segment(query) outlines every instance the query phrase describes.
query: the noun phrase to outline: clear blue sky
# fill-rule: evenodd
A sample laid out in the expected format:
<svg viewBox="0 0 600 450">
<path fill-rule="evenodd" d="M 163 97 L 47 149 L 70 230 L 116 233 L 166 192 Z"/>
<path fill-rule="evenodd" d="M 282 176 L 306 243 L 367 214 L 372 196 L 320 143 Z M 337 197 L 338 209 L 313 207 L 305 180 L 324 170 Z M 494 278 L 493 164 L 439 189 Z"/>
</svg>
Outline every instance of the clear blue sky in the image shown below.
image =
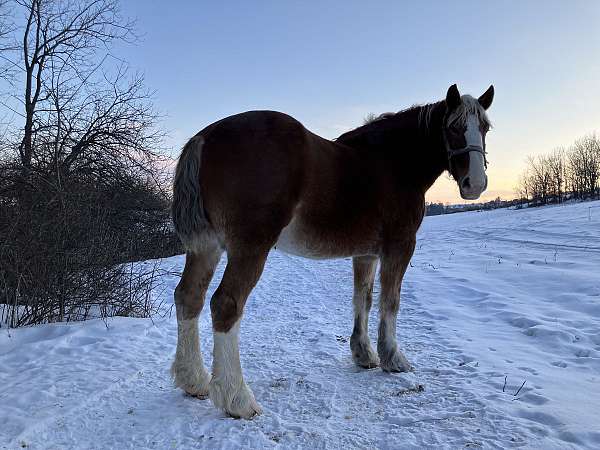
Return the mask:
<svg viewBox="0 0 600 450">
<path fill-rule="evenodd" d="M 487 138 L 490 163 L 488 197 L 510 197 L 526 155 L 550 151 L 600 127 L 600 1 L 515 1 L 491 2 L 476 1 L 386 2 L 342 1 L 247 1 L 233 2 L 125 0 L 122 5 L 125 14 L 137 18 L 142 40 L 137 45 L 117 48 L 117 54 L 145 73 L 148 86 L 156 91 L 156 106 L 167 115 L 165 123 L 175 154 L 186 139 L 214 120 L 249 109 L 275 109 L 291 114 L 315 132 L 330 139 L 359 124 L 367 113 L 399 110 L 415 103 L 442 100 L 449 85 L 457 82 L 461 92 L 479 96 L 492 82 L 496 88 L 496 99 L 489 113 L 495 127 Z M 431 190 L 428 200 L 459 201 L 456 187 L 445 178 Z"/>
</svg>

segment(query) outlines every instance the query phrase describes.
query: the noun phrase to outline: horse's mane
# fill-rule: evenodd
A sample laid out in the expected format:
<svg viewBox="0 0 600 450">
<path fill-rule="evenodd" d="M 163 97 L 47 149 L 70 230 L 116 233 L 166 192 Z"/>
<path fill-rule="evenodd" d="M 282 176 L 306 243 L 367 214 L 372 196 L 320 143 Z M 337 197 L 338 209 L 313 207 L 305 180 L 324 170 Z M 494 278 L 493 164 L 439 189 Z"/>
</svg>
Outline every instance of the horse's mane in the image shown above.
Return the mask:
<svg viewBox="0 0 600 450">
<path fill-rule="evenodd" d="M 490 127 L 491 127 L 491 123 L 487 115 L 485 110 L 481 105 L 478 100 L 469 95 L 463 95 L 461 98 L 462 102 L 456 110 L 452 112 L 448 119 L 448 124 L 454 123 L 456 122 L 461 125 L 465 125 L 469 115 L 475 114 L 480 120 Z"/>
<path fill-rule="evenodd" d="M 413 105 L 397 112 L 387 112 L 377 115 L 371 115 L 365 119 L 363 125 L 357 127 L 339 136 L 336 140 L 340 140 L 349 138 L 359 133 L 366 131 L 374 126 L 376 126 L 382 122 L 397 118 L 402 115 L 418 111 L 418 118 L 419 126 L 425 125 L 426 129 L 429 127 L 431 115 L 434 108 L 442 102 L 438 102 L 434 103 L 421 105 Z"/>
<path fill-rule="evenodd" d="M 430 129 L 432 116 L 436 107 L 440 106 L 444 101 L 437 102 L 420 105 L 418 104 L 396 112 L 386 112 L 379 115 L 373 115 L 364 120 L 364 124 L 340 135 L 336 140 L 348 138 L 360 131 L 364 131 L 375 124 L 407 113 L 418 112 L 418 125 L 426 130 Z M 459 125 L 465 125 L 469 115 L 474 114 L 491 128 L 491 123 L 484 109 L 476 99 L 469 95 L 463 95 L 461 105 L 449 116 L 448 123 L 458 122 Z"/>
</svg>

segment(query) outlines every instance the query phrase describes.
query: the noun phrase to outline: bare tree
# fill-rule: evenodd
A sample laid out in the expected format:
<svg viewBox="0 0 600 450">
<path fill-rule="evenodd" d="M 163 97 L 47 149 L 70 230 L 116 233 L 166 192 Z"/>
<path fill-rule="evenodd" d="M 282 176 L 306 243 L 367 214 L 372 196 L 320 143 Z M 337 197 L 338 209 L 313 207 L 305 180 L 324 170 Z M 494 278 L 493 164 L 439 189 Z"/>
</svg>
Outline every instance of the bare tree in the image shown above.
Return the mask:
<svg viewBox="0 0 600 450">
<path fill-rule="evenodd" d="M 529 156 L 527 160 L 527 165 L 519 180 L 516 190 L 523 199 L 530 199 L 535 203 L 545 204 L 550 201 L 561 202 L 570 196 L 581 199 L 588 198 L 600 197 L 600 140 L 594 133 L 578 139 L 569 149 L 559 148 L 547 155 Z"/>
<path fill-rule="evenodd" d="M 553 197 L 556 202 L 562 202 L 565 189 L 566 177 L 565 150 L 562 148 L 557 148 L 545 158 L 545 163 L 548 165 L 547 170 L 549 171 L 551 187 L 550 189 Z"/>
<path fill-rule="evenodd" d="M 14 26 L 8 5 L 10 0 L 0 0 L 0 69 L 1 67 L 0 75 L 3 74 L 6 69 L 4 65 L 4 53 L 8 51 L 14 50 L 11 39 L 8 39 L 13 31 Z"/>
<path fill-rule="evenodd" d="M 9 56 L 15 49 L 15 44 L 12 38 L 14 30 L 14 22 L 9 5 L 11 0 L 0 0 L 0 82 L 0 86 L 8 86 L 13 78 L 11 76 L 14 72 L 14 65 Z M 0 124 L 4 125 L 6 121 L 5 113 L 0 116 Z M 8 93 L 4 91 L 0 91 L 0 103 L 2 97 Z"/>
<path fill-rule="evenodd" d="M 111 45 L 117 40 L 128 40 L 133 38 L 133 23 L 120 17 L 117 1 L 111 0 L 90 0 L 84 1 L 62 0 L 13 0 L 13 4 L 19 13 L 23 14 L 24 21 L 15 25 L 17 30 L 12 47 L 17 49 L 7 58 L 14 68 L 18 68 L 17 80 L 21 88 L 14 96 L 17 112 L 23 121 L 18 147 L 20 161 L 24 170 L 30 172 L 37 148 L 33 143 L 37 133 L 44 130 L 48 125 L 50 115 L 60 115 L 57 109 L 76 111 L 88 86 L 98 83 L 103 61 L 108 57 Z M 56 104 L 59 98 L 62 104 Z"/>
<path fill-rule="evenodd" d="M 530 193 L 534 202 L 539 202 L 543 204 L 547 204 L 551 190 L 551 175 L 546 155 L 539 155 L 535 157 L 529 156 L 527 160 L 528 168 L 528 182 Z"/>
<path fill-rule="evenodd" d="M 575 198 L 583 198 L 585 191 L 585 182 L 584 178 L 585 164 L 585 158 L 575 146 L 571 146 L 567 154 L 567 162 L 568 166 L 567 175 L 568 183 Z"/>
<path fill-rule="evenodd" d="M 121 263 L 173 254 L 179 247 L 169 223 L 169 198 L 162 182 L 160 150 L 163 136 L 157 126 L 158 116 L 152 106 L 151 92 L 146 89 L 142 75 L 129 73 L 128 66 L 111 54 L 111 46 L 118 41 L 129 41 L 135 38 L 132 22 L 120 17 L 117 0 L 13 0 L 15 23 L 6 37 L 13 42 L 2 55 L 14 72 L 10 100 L 2 105 L 15 116 L 10 133 L 13 137 L 0 159 L 0 306 L 12 304 L 10 312 L 25 311 L 26 315 L 11 319 L 12 325 L 87 317 L 87 311 L 101 309 L 120 314 L 144 314 L 149 309 L 120 304 L 120 299 L 128 296 L 124 290 L 145 289 L 152 285 L 125 272 Z"/>
<path fill-rule="evenodd" d="M 17 72 L 14 77 L 13 103 L 7 106 L 17 118 L 15 127 L 10 134 L 13 138 L 12 148 L 17 150 L 20 176 L 16 190 L 22 193 L 29 183 L 30 175 L 42 176 L 57 186 L 64 184 L 65 178 L 107 180 L 122 178 L 124 168 L 143 177 L 156 178 L 162 135 L 156 126 L 158 116 L 152 107 L 152 93 L 144 88 L 144 80 L 140 74 L 129 75 L 127 64 L 110 55 L 111 46 L 117 41 L 131 41 L 136 39 L 132 21 L 120 17 L 117 0 L 11 0 L 23 19 L 12 27 L 12 46 L 6 58 Z"/>
<path fill-rule="evenodd" d="M 570 183 L 576 196 L 580 198 L 588 197 L 592 198 L 598 194 L 598 183 L 600 175 L 600 141 L 595 134 L 591 134 L 577 140 L 570 149 L 568 158 Z"/>
<path fill-rule="evenodd" d="M 525 170 L 519 178 L 515 190 L 518 195 L 521 202 L 528 201 L 531 194 L 530 180 L 531 180 L 530 174 Z"/>
</svg>

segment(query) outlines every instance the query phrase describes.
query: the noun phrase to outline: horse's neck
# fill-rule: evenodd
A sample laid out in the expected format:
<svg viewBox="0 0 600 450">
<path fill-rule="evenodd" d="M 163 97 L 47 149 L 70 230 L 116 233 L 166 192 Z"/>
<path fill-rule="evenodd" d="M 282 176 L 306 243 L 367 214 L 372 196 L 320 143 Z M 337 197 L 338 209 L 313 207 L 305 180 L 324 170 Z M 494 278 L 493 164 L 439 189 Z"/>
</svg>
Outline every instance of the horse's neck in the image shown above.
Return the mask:
<svg viewBox="0 0 600 450">
<path fill-rule="evenodd" d="M 341 136 L 338 141 L 355 148 L 361 148 L 367 158 L 374 158 L 380 162 L 383 167 L 393 172 L 392 176 L 407 188 L 421 190 L 423 194 L 427 191 L 447 167 L 442 134 L 442 125 L 444 112 L 443 104 L 430 105 L 431 111 L 424 111 L 422 107 L 417 107 L 400 113 L 395 117 L 381 120 Z"/>
<path fill-rule="evenodd" d="M 420 115 L 420 108 L 416 115 L 413 114 L 407 122 L 407 127 L 398 134 L 398 142 L 403 154 L 398 162 L 397 166 L 411 183 L 422 190 L 423 194 L 431 187 L 447 167 L 446 153 L 442 133 L 442 125 L 445 108 L 440 104 L 431 105 L 432 110 L 427 114 Z M 405 134 L 410 136 L 410 147 L 403 144 Z"/>
</svg>

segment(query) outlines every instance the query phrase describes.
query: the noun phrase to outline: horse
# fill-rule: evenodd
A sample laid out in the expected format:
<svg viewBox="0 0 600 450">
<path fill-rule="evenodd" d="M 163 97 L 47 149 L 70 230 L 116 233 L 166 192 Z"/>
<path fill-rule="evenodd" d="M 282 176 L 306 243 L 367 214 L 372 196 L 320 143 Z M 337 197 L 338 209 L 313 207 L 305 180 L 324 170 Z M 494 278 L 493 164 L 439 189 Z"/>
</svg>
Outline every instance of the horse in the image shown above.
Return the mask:
<svg viewBox="0 0 600 450">
<path fill-rule="evenodd" d="M 361 368 L 380 368 L 387 372 L 403 372 L 413 370 L 397 344 L 396 327 L 402 280 L 416 245 L 416 234 L 425 214 L 425 193 L 444 171 L 449 171 L 458 185 L 462 199 L 476 200 L 487 187 L 486 135 L 491 125 L 486 112 L 492 103 L 495 91 L 492 85 L 478 98 L 460 94 L 456 85 L 451 85 L 442 101 L 385 114 L 368 123 L 331 140 L 320 137 L 286 114 L 272 111 L 250 111 L 227 117 L 208 126 L 191 138 L 183 148 L 175 171 L 172 214 L 175 229 L 186 251 L 184 271 L 174 293 L 178 332 L 176 352 L 171 372 L 175 385 L 190 395 L 211 400 L 214 405 L 232 417 L 249 419 L 263 411 L 243 378 L 239 354 L 239 331 L 245 303 L 261 274 L 269 252 L 272 248 L 308 258 L 331 258 L 352 257 L 354 280 L 353 306 L 355 323 L 349 344 L 354 362 Z M 214 341 L 212 376 L 205 370 L 199 344 L 198 317 L 203 307 L 207 289 L 223 252 L 227 252 L 227 263 L 221 281 L 210 302 Z M 380 266 L 380 318 L 376 351 L 372 348 L 367 331 L 375 273 L 378 262 Z"/>
</svg>

